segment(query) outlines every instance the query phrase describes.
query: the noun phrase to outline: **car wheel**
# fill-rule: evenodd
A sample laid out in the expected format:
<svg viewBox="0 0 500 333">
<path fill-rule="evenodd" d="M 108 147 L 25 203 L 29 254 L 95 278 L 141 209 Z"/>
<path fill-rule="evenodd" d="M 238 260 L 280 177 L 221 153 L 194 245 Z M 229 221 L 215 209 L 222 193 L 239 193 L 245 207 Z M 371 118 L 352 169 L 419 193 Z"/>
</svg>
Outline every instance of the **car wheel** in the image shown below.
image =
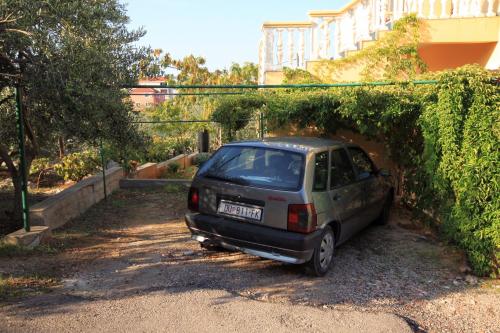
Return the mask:
<svg viewBox="0 0 500 333">
<path fill-rule="evenodd" d="M 384 203 L 382 210 L 380 214 L 375 221 L 377 225 L 385 225 L 388 223 L 390 216 L 390 212 L 393 201 L 393 198 L 392 193 L 389 193 Z"/>
<path fill-rule="evenodd" d="M 314 252 L 313 256 L 308 263 L 309 268 L 314 275 L 319 276 L 323 276 L 327 273 L 330 268 L 333 261 L 333 257 L 335 248 L 335 238 L 334 234 L 332 230 L 328 225 L 323 230 L 320 240 L 316 246 Z"/>
</svg>

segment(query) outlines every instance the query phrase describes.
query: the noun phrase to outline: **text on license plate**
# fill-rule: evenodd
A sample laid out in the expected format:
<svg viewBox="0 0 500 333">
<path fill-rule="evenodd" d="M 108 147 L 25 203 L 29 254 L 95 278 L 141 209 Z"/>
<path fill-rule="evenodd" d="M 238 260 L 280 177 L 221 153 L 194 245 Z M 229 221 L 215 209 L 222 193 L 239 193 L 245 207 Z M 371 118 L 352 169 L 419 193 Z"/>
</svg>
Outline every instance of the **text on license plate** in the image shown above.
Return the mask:
<svg viewBox="0 0 500 333">
<path fill-rule="evenodd" d="M 262 208 L 257 208 L 238 205 L 226 202 L 227 201 L 221 201 L 219 205 L 218 212 L 229 215 L 252 219 L 260 221 L 261 220 Z"/>
</svg>

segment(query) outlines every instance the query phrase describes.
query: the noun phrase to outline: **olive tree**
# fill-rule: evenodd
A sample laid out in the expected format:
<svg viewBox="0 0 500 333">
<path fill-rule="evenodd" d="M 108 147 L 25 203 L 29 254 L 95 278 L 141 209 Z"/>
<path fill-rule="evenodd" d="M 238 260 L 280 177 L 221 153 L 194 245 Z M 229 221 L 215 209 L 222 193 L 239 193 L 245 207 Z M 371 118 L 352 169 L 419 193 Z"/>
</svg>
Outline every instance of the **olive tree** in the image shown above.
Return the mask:
<svg viewBox="0 0 500 333">
<path fill-rule="evenodd" d="M 127 29 L 128 18 L 124 7 L 115 0 L 46 0 L 42 1 L 20 0 L 1 0 L 0 5 L 0 162 L 6 165 L 15 188 L 15 197 L 13 221 L 20 221 L 20 171 L 18 165 L 19 152 L 15 126 L 15 104 L 12 97 L 16 84 L 20 87 L 25 117 L 24 123 L 27 166 L 45 149 L 55 146 L 59 137 L 85 143 L 93 144 L 102 139 L 118 144 L 129 144 L 141 140 L 132 124 L 132 108 L 126 97 L 126 92 L 120 87 L 136 82 L 140 68 L 139 64 L 146 51 L 133 45 L 144 34 L 143 30 L 131 31 Z"/>
</svg>

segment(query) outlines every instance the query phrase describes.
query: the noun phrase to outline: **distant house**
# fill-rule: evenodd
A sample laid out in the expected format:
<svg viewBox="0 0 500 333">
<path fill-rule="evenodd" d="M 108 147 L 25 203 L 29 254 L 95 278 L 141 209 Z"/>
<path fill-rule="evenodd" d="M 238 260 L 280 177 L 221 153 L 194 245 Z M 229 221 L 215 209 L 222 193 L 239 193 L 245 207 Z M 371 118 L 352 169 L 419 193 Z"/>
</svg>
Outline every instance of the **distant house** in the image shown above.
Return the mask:
<svg viewBox="0 0 500 333">
<path fill-rule="evenodd" d="M 142 87 L 140 88 L 133 88 L 130 92 L 130 96 L 134 106 L 134 110 L 141 111 L 149 107 L 152 107 L 173 98 L 173 95 L 164 95 L 167 94 L 172 94 L 176 91 L 172 88 L 150 88 Z M 165 78 L 161 77 L 159 78 L 146 78 L 139 80 L 138 84 L 142 85 L 151 86 L 159 85 L 165 82 Z"/>
</svg>

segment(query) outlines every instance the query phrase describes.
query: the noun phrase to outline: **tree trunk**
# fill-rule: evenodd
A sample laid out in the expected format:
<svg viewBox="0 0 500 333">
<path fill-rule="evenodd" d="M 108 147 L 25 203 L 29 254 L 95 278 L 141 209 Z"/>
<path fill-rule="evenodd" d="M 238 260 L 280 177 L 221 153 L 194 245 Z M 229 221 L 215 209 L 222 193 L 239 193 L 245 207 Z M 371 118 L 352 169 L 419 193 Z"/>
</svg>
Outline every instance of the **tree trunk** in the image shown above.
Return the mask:
<svg viewBox="0 0 500 333">
<path fill-rule="evenodd" d="M 7 166 L 14 188 L 14 193 L 13 208 L 11 214 L 11 222 L 13 226 L 17 226 L 21 224 L 22 215 L 21 194 L 21 178 L 18 170 L 15 166 L 11 157 L 8 152 L 7 148 L 3 145 L 0 144 L 0 157 L 4 162 Z"/>
<path fill-rule="evenodd" d="M 62 159 L 65 155 L 65 145 L 63 136 L 59 136 L 58 138 L 59 152 L 59 157 Z"/>
</svg>

